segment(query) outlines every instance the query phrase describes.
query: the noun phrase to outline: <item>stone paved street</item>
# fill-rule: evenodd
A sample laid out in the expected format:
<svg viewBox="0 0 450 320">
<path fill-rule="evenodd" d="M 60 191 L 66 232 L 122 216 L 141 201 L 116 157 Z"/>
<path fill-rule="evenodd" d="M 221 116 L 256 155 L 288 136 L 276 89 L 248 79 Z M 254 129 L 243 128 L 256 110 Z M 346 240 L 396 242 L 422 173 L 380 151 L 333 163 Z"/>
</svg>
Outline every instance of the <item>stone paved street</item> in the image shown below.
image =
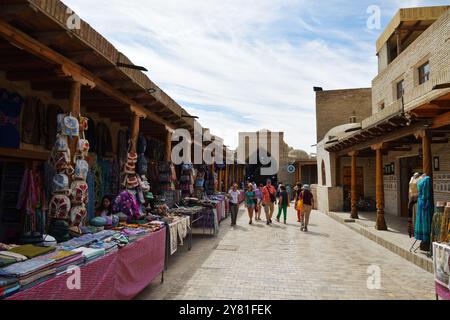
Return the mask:
<svg viewBox="0 0 450 320">
<path fill-rule="evenodd" d="M 194 246 L 190 253 L 184 248 L 170 259 L 169 268 L 165 275 L 165 283 L 161 285 L 159 281 L 155 281 L 139 295 L 137 299 L 278 299 L 435 299 L 433 275 L 427 272 L 317 211 L 311 214 L 310 233 L 303 233 L 299 229 L 293 208 L 289 212 L 289 220 L 287 225 L 276 223 L 268 228 L 262 221 L 249 226 L 247 215 L 242 207 L 239 217 L 237 228 L 231 228 L 228 220 L 222 222 L 219 236 L 215 238 L 195 237 Z M 371 290 L 367 289 L 367 268 L 372 265 L 381 267 L 381 290 Z"/>
</svg>

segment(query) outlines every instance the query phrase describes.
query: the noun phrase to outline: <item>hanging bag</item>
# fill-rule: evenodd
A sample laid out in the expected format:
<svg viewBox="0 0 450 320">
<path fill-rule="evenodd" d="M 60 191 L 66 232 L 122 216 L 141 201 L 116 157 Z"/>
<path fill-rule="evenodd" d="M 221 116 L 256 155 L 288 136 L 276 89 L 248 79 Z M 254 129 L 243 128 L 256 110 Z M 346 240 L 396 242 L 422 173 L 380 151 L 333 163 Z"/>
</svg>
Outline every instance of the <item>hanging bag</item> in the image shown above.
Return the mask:
<svg viewBox="0 0 450 320">
<path fill-rule="evenodd" d="M 56 174 L 53 179 L 53 193 L 67 193 L 69 190 L 69 179 L 67 175 L 63 174 Z"/>
<path fill-rule="evenodd" d="M 65 220 L 69 218 L 69 214 L 71 209 L 71 203 L 69 197 L 65 195 L 61 194 L 57 194 L 52 197 L 50 201 L 49 208 L 49 214 L 51 218 L 57 219 L 61 219 Z"/>
<path fill-rule="evenodd" d="M 88 186 L 86 182 L 84 181 L 78 180 L 72 182 L 70 190 L 71 190 L 71 198 L 72 204 L 80 205 L 85 204 L 87 204 L 88 200 Z"/>
<path fill-rule="evenodd" d="M 72 227 L 73 226 L 78 227 L 83 225 L 87 216 L 87 212 L 86 208 L 84 205 L 84 204 L 72 208 L 70 212 L 70 218 Z"/>
<path fill-rule="evenodd" d="M 78 119 L 69 114 L 68 116 L 64 117 L 62 130 L 62 134 L 70 137 L 71 138 L 80 136 L 79 135 L 79 123 Z"/>
<path fill-rule="evenodd" d="M 303 200 L 304 192 L 301 192 L 301 199 L 298 199 L 297 203 L 296 210 L 301 211 L 303 208 Z"/>
<path fill-rule="evenodd" d="M 89 165 L 86 160 L 81 159 L 77 159 L 74 173 L 74 177 L 75 179 L 79 179 L 85 181 L 86 181 L 89 170 Z"/>
</svg>

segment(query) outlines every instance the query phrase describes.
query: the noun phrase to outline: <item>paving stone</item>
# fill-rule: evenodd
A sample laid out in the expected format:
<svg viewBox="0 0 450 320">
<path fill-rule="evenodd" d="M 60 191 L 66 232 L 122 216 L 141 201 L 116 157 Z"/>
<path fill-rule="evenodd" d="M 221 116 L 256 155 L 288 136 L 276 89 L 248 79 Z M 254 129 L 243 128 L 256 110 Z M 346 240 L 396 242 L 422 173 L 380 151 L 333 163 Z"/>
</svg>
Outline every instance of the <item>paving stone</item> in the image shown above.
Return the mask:
<svg viewBox="0 0 450 320">
<path fill-rule="evenodd" d="M 193 248 L 190 252 L 184 248 L 169 259 L 169 267 L 165 275 L 166 282 L 162 284 L 155 280 L 136 299 L 191 299 L 195 300 L 212 299 L 273 299 L 277 300 L 294 299 L 435 299 L 433 275 L 318 211 L 312 212 L 309 233 L 301 232 L 296 220 L 296 213 L 290 207 L 288 225 L 276 223 L 272 226 L 266 226 L 265 222 L 258 222 L 251 227 L 243 210 L 239 211 L 238 228 L 231 228 L 228 221 L 223 221 L 218 237 L 194 237 Z M 381 273 L 381 289 L 370 290 L 367 286 L 369 265 L 378 267 Z"/>
</svg>

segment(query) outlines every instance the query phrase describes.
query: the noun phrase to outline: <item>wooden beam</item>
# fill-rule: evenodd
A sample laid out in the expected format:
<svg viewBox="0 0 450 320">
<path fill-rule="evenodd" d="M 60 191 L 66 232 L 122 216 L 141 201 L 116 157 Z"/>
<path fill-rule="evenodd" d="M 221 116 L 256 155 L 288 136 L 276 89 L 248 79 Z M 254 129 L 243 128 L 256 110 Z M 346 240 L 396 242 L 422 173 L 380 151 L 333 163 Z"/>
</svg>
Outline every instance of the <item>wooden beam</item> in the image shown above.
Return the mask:
<svg viewBox="0 0 450 320">
<path fill-rule="evenodd" d="M 36 13 L 37 11 L 38 10 L 34 8 L 28 4 L 24 3 L 22 4 L 1 4 L 0 7 L 0 18 L 4 20 L 9 22 L 14 20 L 22 16 L 26 9 L 32 8 Z"/>
<path fill-rule="evenodd" d="M 46 45 L 53 45 L 60 41 L 66 37 L 73 38 L 73 35 L 69 32 L 65 30 L 59 30 L 55 31 L 52 31 L 36 32 L 32 34 L 32 37 L 42 43 Z"/>
<path fill-rule="evenodd" d="M 351 218 L 354 219 L 358 219 L 358 212 L 357 205 L 358 201 L 357 186 L 357 177 L 356 173 L 357 169 L 357 157 L 358 153 L 355 151 L 349 153 L 349 156 L 351 156 Z"/>
<path fill-rule="evenodd" d="M 148 118 L 154 121 L 165 125 L 173 129 L 173 124 L 150 112 L 122 93 L 116 90 L 107 83 L 91 72 L 82 67 L 48 47 L 40 43 L 26 34 L 3 21 L 0 21 L 0 36 L 38 57 L 53 64 L 59 65 L 69 73 L 68 75 L 74 75 L 88 79 L 92 79 L 97 89 L 103 92 L 103 93 L 128 105 L 137 105 L 141 108 L 146 111 Z"/>
<path fill-rule="evenodd" d="M 431 129 L 435 129 L 449 125 L 450 125 L 450 112 L 448 112 L 438 116 L 434 119 L 433 120 L 431 127 Z"/>
<path fill-rule="evenodd" d="M 429 124 L 429 122 L 419 122 L 409 126 L 403 127 L 391 132 L 357 145 L 354 145 L 340 151 L 336 154 L 339 156 L 345 155 L 352 151 L 366 149 L 371 147 L 372 145 L 381 143 L 386 142 L 394 141 L 401 138 L 405 137 L 409 135 L 413 135 L 418 130 L 426 128 Z"/>
</svg>

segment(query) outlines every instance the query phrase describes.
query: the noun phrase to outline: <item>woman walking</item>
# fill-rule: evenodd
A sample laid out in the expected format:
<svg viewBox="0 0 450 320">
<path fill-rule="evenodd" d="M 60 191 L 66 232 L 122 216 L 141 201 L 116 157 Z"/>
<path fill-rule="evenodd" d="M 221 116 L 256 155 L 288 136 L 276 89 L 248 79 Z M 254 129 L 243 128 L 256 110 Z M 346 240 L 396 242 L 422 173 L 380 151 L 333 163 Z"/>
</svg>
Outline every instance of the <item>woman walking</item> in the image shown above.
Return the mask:
<svg viewBox="0 0 450 320">
<path fill-rule="evenodd" d="M 256 200 L 257 202 L 255 191 L 253 191 L 253 187 L 251 183 L 249 183 L 247 187 L 247 191 L 245 195 L 246 201 L 246 205 L 248 212 L 248 213 L 250 220 L 249 224 L 252 225 L 253 223 L 253 215 L 256 205 Z"/>
<path fill-rule="evenodd" d="M 300 201 L 303 201 L 303 203 L 301 215 L 301 231 L 307 232 L 309 223 L 310 214 L 314 205 L 314 198 L 312 193 L 311 193 L 309 185 L 304 185 L 303 190 L 300 196 Z"/>
<path fill-rule="evenodd" d="M 294 188 L 295 193 L 294 197 L 295 201 L 295 207 L 297 211 L 298 221 L 300 224 L 301 220 L 301 208 L 302 206 L 300 202 L 299 204 L 300 197 L 302 190 L 303 186 L 302 183 L 298 182 Z"/>
<path fill-rule="evenodd" d="M 280 218 L 283 211 L 284 217 L 284 224 L 286 224 L 287 220 L 287 209 L 289 205 L 290 200 L 287 191 L 286 187 L 283 184 L 280 188 L 279 200 L 278 207 L 278 212 L 277 221 L 280 222 Z"/>
<path fill-rule="evenodd" d="M 255 209 L 256 217 L 256 221 L 261 221 L 261 218 L 260 218 L 262 210 L 262 202 L 263 194 L 262 190 L 263 188 L 263 184 L 261 184 L 255 189 L 256 199 L 256 205 Z"/>
</svg>

